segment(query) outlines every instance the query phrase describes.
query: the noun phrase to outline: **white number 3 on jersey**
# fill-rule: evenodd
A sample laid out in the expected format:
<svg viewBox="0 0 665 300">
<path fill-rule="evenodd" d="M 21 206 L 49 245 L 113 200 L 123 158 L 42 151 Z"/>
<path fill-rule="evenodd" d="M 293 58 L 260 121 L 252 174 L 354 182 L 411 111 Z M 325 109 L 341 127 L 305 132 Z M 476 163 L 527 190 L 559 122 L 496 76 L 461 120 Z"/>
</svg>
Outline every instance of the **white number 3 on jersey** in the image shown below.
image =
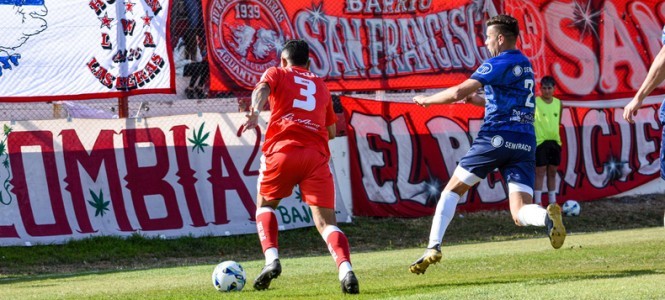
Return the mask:
<svg viewBox="0 0 665 300">
<path fill-rule="evenodd" d="M 312 81 L 308 79 L 297 76 L 294 76 L 294 80 L 296 84 L 302 85 L 306 88 L 300 88 L 300 95 L 305 97 L 306 100 L 293 99 L 293 107 L 302 109 L 308 111 L 314 111 L 316 104 L 316 100 L 314 96 L 316 92 L 316 84 Z"/>
</svg>

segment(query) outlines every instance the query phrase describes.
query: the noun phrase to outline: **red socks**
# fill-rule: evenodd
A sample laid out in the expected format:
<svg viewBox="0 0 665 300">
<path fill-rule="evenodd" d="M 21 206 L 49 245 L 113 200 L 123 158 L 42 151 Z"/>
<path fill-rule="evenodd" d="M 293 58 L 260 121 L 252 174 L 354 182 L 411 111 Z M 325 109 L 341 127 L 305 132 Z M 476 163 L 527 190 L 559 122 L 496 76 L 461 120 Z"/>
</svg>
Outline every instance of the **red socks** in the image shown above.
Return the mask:
<svg viewBox="0 0 665 300">
<path fill-rule="evenodd" d="M 256 214 L 256 224 L 259 238 L 264 254 L 268 249 L 273 248 L 278 249 L 278 224 L 276 215 L 273 209 L 269 207 L 262 207 L 257 209 Z M 338 268 L 343 262 L 350 262 L 350 252 L 348 240 L 344 233 L 336 226 L 330 225 L 323 230 L 322 236 Z"/>
<path fill-rule="evenodd" d="M 336 226 L 330 225 L 323 230 L 322 236 L 326 243 L 330 252 L 338 267 L 342 263 L 346 261 L 350 262 L 350 253 L 348 240 L 344 233 Z"/>
<path fill-rule="evenodd" d="M 264 252 L 270 248 L 278 248 L 278 225 L 277 218 L 273 209 L 269 207 L 259 207 L 256 212 L 256 221 L 257 231 L 263 251 Z"/>
</svg>

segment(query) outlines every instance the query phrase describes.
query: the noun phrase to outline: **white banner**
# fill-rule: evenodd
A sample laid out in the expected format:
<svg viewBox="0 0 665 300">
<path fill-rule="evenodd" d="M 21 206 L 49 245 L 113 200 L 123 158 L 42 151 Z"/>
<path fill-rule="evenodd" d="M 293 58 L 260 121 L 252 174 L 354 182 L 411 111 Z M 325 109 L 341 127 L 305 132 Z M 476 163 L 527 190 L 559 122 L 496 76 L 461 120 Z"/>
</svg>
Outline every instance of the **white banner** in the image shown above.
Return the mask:
<svg viewBox="0 0 665 300">
<path fill-rule="evenodd" d="M 0 101 L 38 101 L 64 99 L 89 99 L 151 93 L 174 93 L 175 89 L 171 55 L 168 45 L 169 39 L 168 25 L 170 0 L 0 0 Z"/>
<path fill-rule="evenodd" d="M 165 238 L 183 236 L 232 235 L 256 232 L 254 214 L 261 141 L 268 115 L 262 115 L 261 128 L 238 137 L 238 129 L 246 119 L 243 113 L 226 113 L 161 117 L 146 119 L 129 119 L 91 120 L 87 119 L 10 122 L 3 122 L 0 144 L 0 246 L 42 243 L 62 243 L 69 240 L 104 235 L 126 236 L 137 233 Z M 303 204 L 297 186 L 293 194 L 282 201 L 277 211 L 280 230 L 314 225 L 308 205 Z M 338 222 L 350 222 L 350 216 L 336 187 Z"/>
</svg>

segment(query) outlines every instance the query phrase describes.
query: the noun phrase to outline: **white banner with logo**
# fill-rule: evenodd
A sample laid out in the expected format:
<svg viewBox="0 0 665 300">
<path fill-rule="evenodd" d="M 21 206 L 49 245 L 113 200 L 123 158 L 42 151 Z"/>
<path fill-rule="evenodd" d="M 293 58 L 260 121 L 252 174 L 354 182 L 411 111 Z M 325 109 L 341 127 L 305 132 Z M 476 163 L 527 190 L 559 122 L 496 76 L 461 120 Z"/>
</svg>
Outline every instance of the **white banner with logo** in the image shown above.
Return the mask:
<svg viewBox="0 0 665 300">
<path fill-rule="evenodd" d="M 77 0 L 57 1 L 35 0 L 0 0 L 0 101 L 37 101 L 67 99 L 89 99 L 151 93 L 173 93 L 175 89 L 171 55 L 168 45 L 169 39 L 168 24 L 170 0 Z"/>
<path fill-rule="evenodd" d="M 146 119 L 106 120 L 81 119 L 15 122 L 3 122 L 0 142 L 0 246 L 61 243 L 71 240 L 104 235 L 126 236 L 138 233 L 148 236 L 168 238 L 183 236 L 219 236 L 255 233 L 255 201 L 261 144 L 268 115 L 262 115 L 261 127 L 254 131 L 239 135 L 239 128 L 246 119 L 243 113 L 172 116 Z M 313 226 L 312 215 L 296 187 L 292 195 L 282 201 L 277 211 L 280 230 Z M 339 222 L 350 222 L 350 216 L 337 186 L 337 218 Z"/>
</svg>

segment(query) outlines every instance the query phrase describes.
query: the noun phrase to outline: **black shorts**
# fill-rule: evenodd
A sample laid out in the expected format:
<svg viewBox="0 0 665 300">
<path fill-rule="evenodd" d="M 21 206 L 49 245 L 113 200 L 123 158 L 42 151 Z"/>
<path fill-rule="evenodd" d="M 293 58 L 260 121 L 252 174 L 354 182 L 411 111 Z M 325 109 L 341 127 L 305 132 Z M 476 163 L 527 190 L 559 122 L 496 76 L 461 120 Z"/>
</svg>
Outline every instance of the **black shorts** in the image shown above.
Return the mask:
<svg viewBox="0 0 665 300">
<path fill-rule="evenodd" d="M 559 166 L 561 159 L 561 146 L 555 141 L 551 140 L 547 140 L 542 143 L 536 147 L 536 167 L 540 167 L 550 165 Z"/>
</svg>

